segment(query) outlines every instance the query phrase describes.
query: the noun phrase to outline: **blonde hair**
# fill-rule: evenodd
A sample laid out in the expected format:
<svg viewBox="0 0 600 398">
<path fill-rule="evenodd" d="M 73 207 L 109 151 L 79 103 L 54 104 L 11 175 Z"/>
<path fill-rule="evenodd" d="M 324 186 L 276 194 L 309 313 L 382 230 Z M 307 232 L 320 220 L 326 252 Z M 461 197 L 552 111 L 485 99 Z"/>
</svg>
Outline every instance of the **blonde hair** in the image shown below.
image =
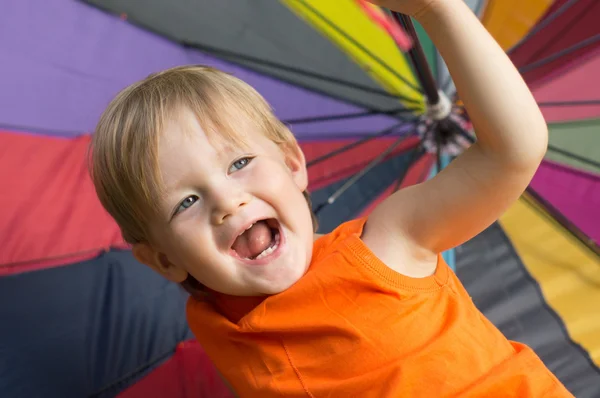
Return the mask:
<svg viewBox="0 0 600 398">
<path fill-rule="evenodd" d="M 244 137 L 232 126 L 231 121 L 241 119 L 252 123 L 271 140 L 281 146 L 283 151 L 290 146 L 298 145 L 291 131 L 276 118 L 267 102 L 251 86 L 229 74 L 210 67 L 200 66 L 180 66 L 150 75 L 145 79 L 126 88 L 115 97 L 101 116 L 90 146 L 90 171 L 97 194 L 103 206 L 118 224 L 126 241 L 132 243 L 150 242 L 149 223 L 158 211 L 157 205 L 163 191 L 163 183 L 159 173 L 158 150 L 160 136 L 168 117 L 182 108 L 187 108 L 195 114 L 202 128 L 211 136 L 218 136 L 239 145 L 244 145 Z M 309 208 L 311 205 L 309 192 L 304 192 Z M 313 227 L 317 229 L 316 218 L 313 213 Z"/>
</svg>

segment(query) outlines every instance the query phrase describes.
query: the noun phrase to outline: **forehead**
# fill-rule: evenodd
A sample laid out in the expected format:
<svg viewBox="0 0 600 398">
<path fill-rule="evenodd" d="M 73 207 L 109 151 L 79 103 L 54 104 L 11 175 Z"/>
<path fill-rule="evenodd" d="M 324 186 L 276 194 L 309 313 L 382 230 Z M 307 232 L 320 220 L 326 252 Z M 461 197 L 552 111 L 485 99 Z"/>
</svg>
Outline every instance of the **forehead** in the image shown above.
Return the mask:
<svg viewBox="0 0 600 398">
<path fill-rule="evenodd" d="M 241 116 L 235 120 L 229 120 L 226 126 L 215 126 L 211 120 L 202 121 L 190 110 L 184 107 L 165 120 L 164 126 L 159 138 L 158 153 L 159 169 L 164 178 L 168 178 L 190 166 L 190 162 L 197 166 L 204 165 L 209 165 L 213 162 L 229 158 L 233 154 L 243 153 L 249 151 L 268 151 L 277 150 L 277 145 L 264 135 L 254 123 Z"/>
<path fill-rule="evenodd" d="M 216 150 L 243 150 L 253 146 L 264 145 L 270 141 L 261 130 L 258 123 L 247 116 L 242 114 L 234 115 L 198 115 L 188 108 L 184 107 L 176 111 L 165 121 L 161 139 L 167 141 L 178 141 L 182 144 L 188 144 L 192 141 L 197 144 L 208 145 Z"/>
</svg>

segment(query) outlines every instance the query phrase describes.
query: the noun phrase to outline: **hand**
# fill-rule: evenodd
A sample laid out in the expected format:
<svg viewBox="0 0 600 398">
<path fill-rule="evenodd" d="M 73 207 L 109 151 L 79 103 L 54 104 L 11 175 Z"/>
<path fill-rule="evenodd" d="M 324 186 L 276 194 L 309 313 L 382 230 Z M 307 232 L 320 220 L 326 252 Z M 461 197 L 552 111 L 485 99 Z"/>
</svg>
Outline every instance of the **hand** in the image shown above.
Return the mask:
<svg viewBox="0 0 600 398">
<path fill-rule="evenodd" d="M 383 7 L 388 9 L 394 11 L 407 15 L 411 16 L 415 16 L 421 14 L 427 10 L 436 0 L 366 0 L 366 1 L 375 5 Z"/>
</svg>

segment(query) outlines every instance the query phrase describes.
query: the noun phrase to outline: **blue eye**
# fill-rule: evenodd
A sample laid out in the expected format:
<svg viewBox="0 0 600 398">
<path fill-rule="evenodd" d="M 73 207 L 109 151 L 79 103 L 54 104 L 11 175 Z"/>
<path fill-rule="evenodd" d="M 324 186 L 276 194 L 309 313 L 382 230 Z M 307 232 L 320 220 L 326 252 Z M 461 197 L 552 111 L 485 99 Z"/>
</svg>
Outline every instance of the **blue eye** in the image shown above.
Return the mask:
<svg viewBox="0 0 600 398">
<path fill-rule="evenodd" d="M 230 173 L 234 172 L 243 168 L 248 165 L 251 161 L 252 159 L 249 157 L 245 157 L 238 160 L 233 163 L 232 164 L 229 170 Z"/>
<path fill-rule="evenodd" d="M 184 199 L 181 203 L 176 210 L 175 214 L 181 212 L 190 207 L 198 200 L 198 196 L 195 195 L 191 195 Z"/>
</svg>

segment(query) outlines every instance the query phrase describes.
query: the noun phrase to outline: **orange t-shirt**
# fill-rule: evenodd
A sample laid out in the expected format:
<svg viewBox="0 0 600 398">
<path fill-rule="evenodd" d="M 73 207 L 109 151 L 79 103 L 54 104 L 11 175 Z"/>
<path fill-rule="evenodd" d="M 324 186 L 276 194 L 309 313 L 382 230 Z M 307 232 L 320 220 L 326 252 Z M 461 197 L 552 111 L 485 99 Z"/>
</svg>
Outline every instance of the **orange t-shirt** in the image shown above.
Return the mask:
<svg viewBox="0 0 600 398">
<path fill-rule="evenodd" d="M 377 259 L 360 238 L 365 219 L 349 221 L 315 242 L 311 266 L 303 278 L 286 291 L 266 298 L 233 297 L 216 294 L 212 302 L 190 299 L 187 308 L 188 322 L 197 339 L 219 370 L 240 397 L 417 397 L 572 397 L 529 347 L 507 340 L 496 327 L 481 314 L 460 282 L 441 257 L 434 275 L 417 279 L 398 274 Z"/>
</svg>

